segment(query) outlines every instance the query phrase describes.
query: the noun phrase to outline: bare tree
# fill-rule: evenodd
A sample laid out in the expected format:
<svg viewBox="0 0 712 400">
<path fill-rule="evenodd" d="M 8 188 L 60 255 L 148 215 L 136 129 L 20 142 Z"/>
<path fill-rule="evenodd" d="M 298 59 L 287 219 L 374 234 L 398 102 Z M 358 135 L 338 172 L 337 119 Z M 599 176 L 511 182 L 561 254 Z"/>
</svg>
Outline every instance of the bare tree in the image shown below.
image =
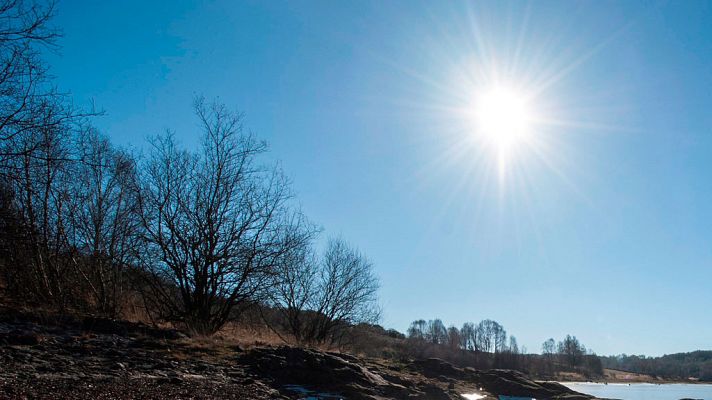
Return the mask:
<svg viewBox="0 0 712 400">
<path fill-rule="evenodd" d="M 319 261 L 310 244 L 296 247 L 286 254 L 279 268 L 272 288 L 269 292 L 270 304 L 273 308 L 278 318 L 269 318 L 263 315 L 269 325 L 279 335 L 286 330 L 299 344 L 310 339 L 306 337 L 309 321 L 313 317 L 310 307 L 314 304 L 314 299 L 317 294 L 317 282 Z M 283 336 L 283 340 L 287 341 Z"/>
<path fill-rule="evenodd" d="M 306 337 L 315 342 L 337 341 L 346 326 L 361 323 L 376 323 L 380 316 L 380 310 L 377 303 L 377 294 L 379 287 L 379 283 L 374 273 L 372 264 L 357 250 L 348 245 L 343 239 L 331 239 L 322 260 L 316 286 L 317 294 L 314 298 L 314 302 L 311 309 L 315 312 Z"/>
<path fill-rule="evenodd" d="M 487 319 L 480 322 L 475 329 L 475 346 L 478 351 L 497 353 L 502 351 L 506 348 L 507 342 L 507 337 L 506 332 L 502 326 L 494 320 Z"/>
<path fill-rule="evenodd" d="M 504 345 L 504 347 L 495 354 L 494 361 L 496 366 L 512 369 L 519 369 L 521 364 L 522 359 L 518 343 L 514 336 L 509 336 L 509 343 Z"/>
<path fill-rule="evenodd" d="M 548 338 L 542 345 L 542 353 L 545 357 L 550 358 L 555 354 L 556 350 L 556 343 L 554 339 L 552 338 Z"/>
<path fill-rule="evenodd" d="M 51 97 L 56 96 L 55 91 L 49 84 L 46 72 L 47 68 L 40 55 L 41 49 L 55 47 L 58 32 L 49 26 L 49 21 L 52 17 L 54 4 L 50 2 L 41 5 L 37 2 L 17 0 L 1 0 L 0 5 L 0 140 L 3 156 L 17 155 L 20 148 L 9 146 L 5 143 L 30 130 L 35 130 L 44 122 L 36 117 L 42 114 L 43 104 Z"/>
<path fill-rule="evenodd" d="M 144 169 L 139 199 L 139 205 L 146 247 L 141 253 L 142 263 L 151 273 L 149 303 L 157 308 L 165 318 L 183 323 L 193 332 L 199 334 L 213 334 L 230 319 L 238 316 L 267 286 L 286 253 L 306 240 L 304 233 L 293 224 L 293 215 L 287 207 L 290 194 L 288 183 L 279 171 L 260 168 L 256 163 L 256 157 L 267 149 L 265 143 L 257 141 L 243 130 L 241 115 L 230 111 L 223 105 L 215 103 L 209 105 L 200 97 L 195 102 L 195 111 L 203 131 L 201 150 L 197 154 L 179 149 L 171 133 L 153 139 L 153 149 Z"/>
<path fill-rule="evenodd" d="M 408 329 L 407 333 L 407 337 L 410 339 L 420 340 L 424 340 L 426 335 L 426 330 L 427 322 L 422 319 L 418 319 L 420 320 L 413 321 Z"/>
<path fill-rule="evenodd" d="M 106 137 L 99 134 L 95 129 L 88 127 L 80 135 L 78 146 L 80 161 L 77 166 L 72 195 L 73 206 L 71 210 L 73 233 L 72 241 L 82 255 L 73 259 L 80 277 L 85 283 L 94 298 L 98 311 L 113 317 L 118 314 L 127 284 L 125 276 L 126 271 L 134 260 L 139 228 L 139 220 L 137 216 L 136 181 L 135 159 L 129 154 L 114 148 Z"/>
<path fill-rule="evenodd" d="M 15 156 L 5 160 L 4 169 L 12 172 L 4 176 L 11 188 L 25 230 L 16 244 L 24 248 L 26 253 L 25 271 L 20 275 L 27 290 L 33 297 L 62 307 L 67 300 L 77 300 L 68 291 L 67 282 L 72 280 L 70 276 L 71 265 L 67 256 L 73 249 L 68 239 L 71 185 L 74 174 L 73 153 L 73 129 L 63 118 L 65 111 L 62 104 L 47 101 L 41 113 L 35 117 L 42 122 L 13 138 L 13 147 L 19 150 Z"/>
<path fill-rule="evenodd" d="M 564 340 L 558 343 L 558 353 L 571 368 L 578 366 L 582 362 L 583 358 L 586 353 L 586 349 L 575 336 L 567 335 Z"/>
<path fill-rule="evenodd" d="M 520 352 L 518 344 L 515 336 L 511 335 L 509 338 L 509 342 L 508 349 L 509 352 L 517 356 Z"/>
<path fill-rule="evenodd" d="M 470 322 L 465 322 L 460 331 L 462 343 L 462 348 L 467 350 L 474 351 L 480 351 L 477 347 L 478 343 L 476 336 L 477 332 L 474 323 Z"/>
<path fill-rule="evenodd" d="M 3 247 L 12 250 L 6 253 L 13 267 L 13 287 L 22 287 L 27 297 L 63 307 L 67 301 L 75 304 L 83 302 L 75 281 L 71 259 L 76 250 L 71 242 L 71 185 L 76 165 L 74 142 L 76 133 L 84 118 L 95 113 L 85 113 L 72 108 L 67 96 L 56 91 L 47 72 L 47 66 L 41 56 L 43 51 L 55 48 L 59 33 L 49 25 L 55 3 L 29 0 L 0 0 L 0 179 L 14 217 L 12 235 L 5 234 Z"/>
<path fill-rule="evenodd" d="M 268 323 L 278 326 L 292 335 L 297 342 L 310 343 L 336 342 L 341 339 L 347 327 L 363 323 L 376 323 L 379 316 L 377 297 L 378 282 L 373 273 L 371 264 L 356 250 L 352 248 L 342 240 L 331 239 L 322 258 L 316 257 L 310 245 L 297 248 L 284 258 L 284 263 L 279 269 L 271 293 L 271 304 L 280 318 Z M 305 223 L 304 232 L 315 232 Z"/>
<path fill-rule="evenodd" d="M 426 339 L 433 344 L 443 344 L 447 343 L 448 336 L 446 327 L 440 319 L 436 318 L 436 319 L 428 321 L 426 333 Z"/>
<path fill-rule="evenodd" d="M 505 351 L 507 346 L 507 334 L 505 329 L 500 324 L 495 322 L 493 325 L 493 339 L 494 347 L 493 349 L 494 353 L 499 353 Z"/>
<path fill-rule="evenodd" d="M 458 328 L 454 326 L 450 326 L 447 330 L 447 337 L 448 335 L 447 343 L 451 350 L 453 351 L 457 350 L 461 348 L 461 333 Z"/>
<path fill-rule="evenodd" d="M 493 338 L 494 332 L 494 326 L 497 322 L 487 319 L 478 323 L 476 330 L 477 330 L 477 336 L 479 344 L 479 348 L 484 352 L 492 352 L 494 347 L 494 342 Z"/>
</svg>

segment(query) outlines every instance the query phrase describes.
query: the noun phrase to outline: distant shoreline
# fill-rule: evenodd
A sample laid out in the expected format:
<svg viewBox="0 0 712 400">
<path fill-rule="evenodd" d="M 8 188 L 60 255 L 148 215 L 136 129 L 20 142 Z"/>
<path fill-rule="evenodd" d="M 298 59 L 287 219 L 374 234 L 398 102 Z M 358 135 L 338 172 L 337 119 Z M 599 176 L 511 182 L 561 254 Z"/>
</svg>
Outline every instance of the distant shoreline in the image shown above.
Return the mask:
<svg viewBox="0 0 712 400">
<path fill-rule="evenodd" d="M 640 384 L 662 385 L 681 384 L 710 385 L 712 385 L 712 382 L 695 381 L 675 380 L 656 379 L 652 379 L 647 381 L 628 381 L 616 380 L 618 381 L 610 380 L 555 380 L 559 383 L 592 384 L 590 383 L 599 384 L 627 385 Z"/>
<path fill-rule="evenodd" d="M 712 382 L 708 382 L 696 380 L 672 379 L 659 377 L 620 370 L 608 369 L 604 369 L 604 376 L 594 380 L 588 379 L 581 374 L 573 373 L 568 373 L 560 374 L 555 381 L 562 383 L 590 383 L 613 384 L 638 384 L 642 383 L 653 384 L 712 384 Z"/>
</svg>

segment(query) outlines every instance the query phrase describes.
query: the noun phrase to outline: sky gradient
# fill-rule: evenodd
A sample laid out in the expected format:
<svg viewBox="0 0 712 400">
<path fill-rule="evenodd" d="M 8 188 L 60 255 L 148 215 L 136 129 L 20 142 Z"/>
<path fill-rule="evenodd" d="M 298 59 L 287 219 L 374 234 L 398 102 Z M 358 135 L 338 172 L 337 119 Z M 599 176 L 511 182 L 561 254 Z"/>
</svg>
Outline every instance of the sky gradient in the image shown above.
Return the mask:
<svg viewBox="0 0 712 400">
<path fill-rule="evenodd" d="M 712 2 L 417 2 L 277 2 L 187 1 L 148 5 L 138 1 L 98 2 L 67 0 L 58 3 L 55 23 L 64 32 L 59 52 L 48 57 L 59 88 L 71 92 L 77 105 L 94 104 L 107 112 L 95 124 L 118 144 L 141 150 L 146 137 L 171 128 L 186 147 L 196 145 L 198 132 L 191 110 L 192 96 L 203 93 L 245 113 L 247 127 L 271 145 L 266 162 L 279 162 L 292 180 L 303 211 L 329 235 L 341 235 L 371 258 L 382 283 L 383 325 L 404 331 L 412 320 L 440 318 L 448 325 L 495 318 L 530 351 L 538 352 L 544 339 L 572 334 L 599 354 L 661 354 L 712 348 L 712 64 Z M 543 122 L 536 127 L 536 145 L 519 149 L 504 177 L 498 174 L 492 154 L 472 140 L 474 127 L 466 111 L 477 93 L 492 78 L 528 89 Z"/>
</svg>

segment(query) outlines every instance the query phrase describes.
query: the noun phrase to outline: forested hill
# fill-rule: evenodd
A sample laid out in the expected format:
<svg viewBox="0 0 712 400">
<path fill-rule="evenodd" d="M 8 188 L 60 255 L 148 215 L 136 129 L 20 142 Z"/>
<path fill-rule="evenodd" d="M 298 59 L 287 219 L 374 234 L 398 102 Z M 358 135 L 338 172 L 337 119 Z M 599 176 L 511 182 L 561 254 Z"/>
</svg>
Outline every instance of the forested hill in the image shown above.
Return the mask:
<svg viewBox="0 0 712 400">
<path fill-rule="evenodd" d="M 712 381 L 712 351 L 694 351 L 692 352 L 671 354 L 658 357 L 651 357 L 632 355 L 621 355 L 617 356 L 601 357 L 604 367 L 608 368 L 648 374 L 667 378 L 690 379 L 698 379 L 702 381 Z"/>
</svg>

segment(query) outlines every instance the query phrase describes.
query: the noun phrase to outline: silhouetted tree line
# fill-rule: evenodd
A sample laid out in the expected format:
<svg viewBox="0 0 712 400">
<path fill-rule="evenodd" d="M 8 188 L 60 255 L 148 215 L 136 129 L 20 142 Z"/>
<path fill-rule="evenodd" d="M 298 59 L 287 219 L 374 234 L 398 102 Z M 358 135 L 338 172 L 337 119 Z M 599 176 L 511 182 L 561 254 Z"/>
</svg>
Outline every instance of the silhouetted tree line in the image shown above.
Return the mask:
<svg viewBox="0 0 712 400">
<path fill-rule="evenodd" d="M 694 379 L 708 382 L 712 381 L 712 351 L 694 351 L 694 352 L 670 354 L 658 357 L 647 357 L 643 355 L 624 355 L 602 357 L 603 365 L 608 368 L 644 374 L 648 374 L 665 378 L 685 380 Z"/>
<path fill-rule="evenodd" d="M 488 319 L 476 324 L 467 321 L 460 330 L 454 326 L 446 328 L 440 319 L 428 320 L 430 321 L 420 320 L 413 321 L 407 332 L 407 337 L 414 341 L 424 341 L 429 343 L 448 346 L 476 352 L 497 353 L 508 351 L 514 351 L 519 352 L 514 336 L 508 338 L 506 330 L 498 322 Z"/>
<path fill-rule="evenodd" d="M 384 356 L 398 359 L 407 358 L 421 358 L 438 357 L 463 367 L 486 368 L 505 368 L 516 369 L 541 378 L 555 378 L 559 372 L 575 372 L 594 379 L 603 375 L 601 359 L 588 349 L 574 336 L 568 335 L 558 343 L 552 338 L 544 342 L 541 354 L 530 354 L 526 348 L 520 347 L 515 336 L 507 334 L 506 329 L 496 321 L 486 319 L 478 323 L 466 322 L 459 328 L 453 325 L 447 326 L 438 318 L 431 320 L 420 319 L 412 322 L 405 335 L 378 327 L 362 328 L 364 337 L 355 347 L 373 356 Z"/>
<path fill-rule="evenodd" d="M 416 357 L 439 357 L 463 366 L 469 366 L 479 368 L 504 368 L 521 369 L 525 350 L 520 348 L 514 336 L 508 336 L 503 326 L 495 321 L 487 319 L 476 324 L 471 322 L 464 323 L 461 328 L 452 325 L 446 328 L 445 324 L 439 319 L 427 320 L 420 319 L 412 322 L 406 333 L 407 352 Z"/>
<path fill-rule="evenodd" d="M 563 371 L 568 372 L 579 372 L 587 376 L 592 377 L 603 375 L 603 368 L 601 360 L 593 351 L 589 350 L 575 337 L 567 334 L 565 338 L 557 343 L 553 338 L 547 339 L 542 345 L 542 356 L 544 363 L 544 369 L 543 373 L 550 375 Z"/>
<path fill-rule="evenodd" d="M 55 47 L 59 33 L 48 25 L 55 5 L 17 0 L 0 0 L 0 284 L 4 284 L 6 293 L 26 303 L 66 310 L 87 310 L 111 317 L 121 316 L 127 305 L 141 304 L 151 318 L 174 322 L 197 334 L 213 334 L 229 321 L 238 319 L 248 307 L 257 305 L 273 311 L 268 321 L 273 328 L 302 342 L 323 342 L 333 340 L 350 325 L 378 320 L 377 293 L 379 284 L 368 259 L 342 239 L 330 239 L 323 254 L 317 256 L 314 245 L 320 231 L 294 206 L 289 181 L 281 170 L 259 162 L 268 147 L 243 127 L 244 117 L 219 103 L 196 98 L 193 106 L 200 128 L 200 146 L 193 151 L 181 147 L 170 132 L 150 138 L 148 154 L 141 156 L 115 146 L 91 124 L 98 113 L 75 108 L 67 95 L 56 91 L 41 55 L 44 48 Z"/>
</svg>

